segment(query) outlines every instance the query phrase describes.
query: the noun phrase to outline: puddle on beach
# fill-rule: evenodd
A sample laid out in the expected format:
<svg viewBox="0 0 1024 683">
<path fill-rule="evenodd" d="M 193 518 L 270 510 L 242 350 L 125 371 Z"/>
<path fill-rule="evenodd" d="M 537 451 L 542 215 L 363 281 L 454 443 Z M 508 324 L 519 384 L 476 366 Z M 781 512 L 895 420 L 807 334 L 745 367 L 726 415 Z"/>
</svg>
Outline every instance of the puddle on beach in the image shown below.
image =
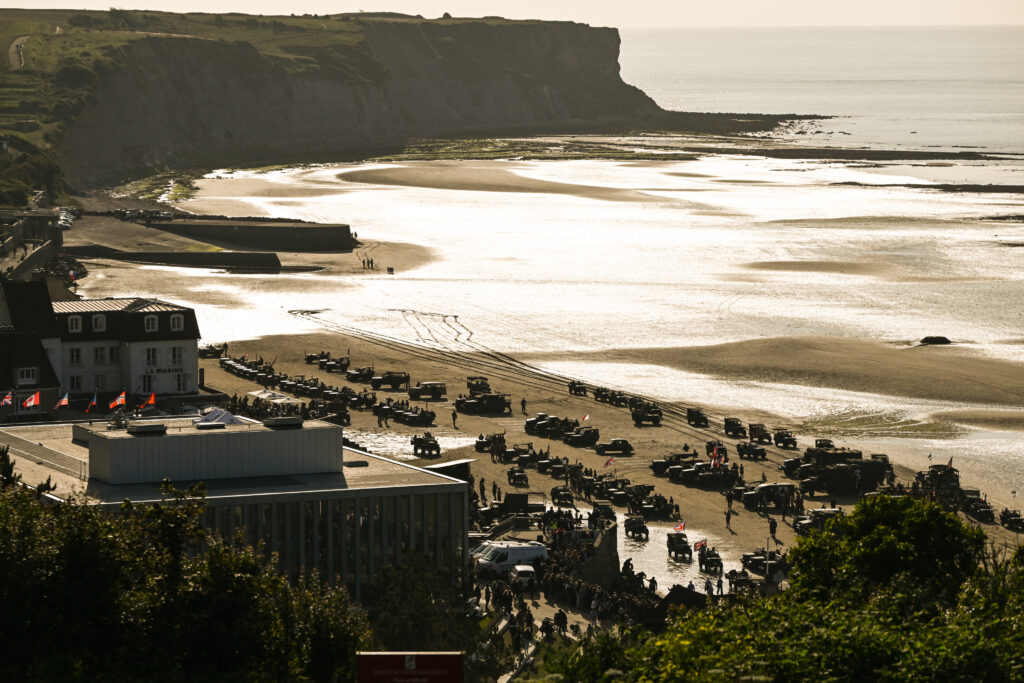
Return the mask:
<svg viewBox="0 0 1024 683">
<path fill-rule="evenodd" d="M 367 449 L 373 454 L 397 460 L 409 461 L 418 459 L 413 453 L 413 448 L 411 442 L 412 434 L 392 432 L 385 429 L 378 431 L 365 431 L 357 429 L 345 428 L 345 437 Z M 475 444 L 476 436 L 469 437 L 458 432 L 443 428 L 433 427 L 428 430 L 439 442 L 442 452 Z"/>
</svg>

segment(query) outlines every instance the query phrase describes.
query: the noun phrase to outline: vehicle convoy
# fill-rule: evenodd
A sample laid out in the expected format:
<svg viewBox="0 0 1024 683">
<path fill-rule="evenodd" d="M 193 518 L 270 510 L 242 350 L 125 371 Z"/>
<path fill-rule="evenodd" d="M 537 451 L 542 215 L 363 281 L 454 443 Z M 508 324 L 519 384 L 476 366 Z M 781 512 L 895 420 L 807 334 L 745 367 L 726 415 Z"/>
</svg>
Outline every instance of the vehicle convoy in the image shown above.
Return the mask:
<svg viewBox="0 0 1024 683">
<path fill-rule="evenodd" d="M 376 390 L 385 385 L 396 391 L 400 387 L 408 385 L 410 381 L 410 377 L 407 372 L 399 371 L 389 371 L 384 372 L 382 375 L 372 377 L 370 381 L 371 387 Z"/>
<path fill-rule="evenodd" d="M 732 417 L 727 417 L 724 421 L 724 429 L 726 436 L 736 438 L 747 438 L 747 429 L 738 418 Z"/>
<path fill-rule="evenodd" d="M 422 435 L 414 435 L 411 440 L 413 447 L 414 455 L 422 457 L 439 456 L 441 451 L 440 446 L 436 438 L 431 435 L 430 432 L 426 432 Z"/>
<path fill-rule="evenodd" d="M 441 382 L 419 382 L 414 386 L 409 388 L 408 392 L 410 399 L 415 400 L 433 399 L 437 400 L 445 396 L 447 392 L 445 383 Z"/>
<path fill-rule="evenodd" d="M 486 394 L 492 392 L 487 377 L 479 376 L 468 376 L 466 385 L 471 395 Z"/>
<path fill-rule="evenodd" d="M 776 447 L 788 449 L 797 449 L 797 440 L 790 430 L 784 429 L 778 429 L 774 435 L 774 442 Z"/>
<path fill-rule="evenodd" d="M 460 397 L 455 400 L 455 408 L 460 412 L 472 415 L 493 415 L 512 414 L 510 394 L 498 394 L 490 393 L 464 397 Z"/>
<path fill-rule="evenodd" d="M 633 455 L 634 449 L 628 440 L 621 438 L 616 438 L 606 442 L 596 444 L 595 449 L 598 454 L 603 455 L 607 454 L 627 456 Z"/>
<path fill-rule="evenodd" d="M 797 535 L 805 535 L 809 533 L 813 530 L 822 530 L 830 519 L 841 517 L 845 515 L 844 510 L 837 508 L 820 508 L 816 509 L 811 509 L 804 515 L 797 517 L 793 523 L 793 528 Z"/>
<path fill-rule="evenodd" d="M 770 444 L 772 443 L 772 435 L 763 423 L 750 423 L 748 431 L 750 441 L 759 443 Z"/>
<path fill-rule="evenodd" d="M 693 408 L 687 408 L 686 415 L 687 423 L 692 426 L 703 428 L 707 428 L 709 425 L 709 420 L 706 414 L 701 409 Z"/>
<path fill-rule="evenodd" d="M 371 381 L 374 375 L 374 366 L 372 365 L 353 368 L 346 371 L 346 380 L 350 382 L 359 383 Z"/>
<path fill-rule="evenodd" d="M 635 406 L 631 411 L 631 416 L 635 425 L 638 427 L 647 422 L 651 423 L 655 427 L 660 426 L 663 418 L 662 410 L 656 405 L 652 403 L 643 403 L 645 404 Z"/>
<path fill-rule="evenodd" d="M 547 559 L 547 548 L 544 544 L 537 541 L 523 542 L 503 541 L 501 542 L 492 542 L 477 559 L 475 568 L 478 575 L 495 577 L 504 576 L 516 566 L 532 566 L 535 561 L 539 560 L 543 562 Z"/>
<path fill-rule="evenodd" d="M 861 451 L 844 448 L 807 448 L 802 458 L 794 458 L 784 461 L 782 467 L 787 476 L 800 480 L 801 490 L 811 496 L 818 491 L 825 491 L 831 493 L 863 493 L 873 491 L 892 475 L 892 467 L 887 454 L 872 454 L 865 460 Z"/>
</svg>

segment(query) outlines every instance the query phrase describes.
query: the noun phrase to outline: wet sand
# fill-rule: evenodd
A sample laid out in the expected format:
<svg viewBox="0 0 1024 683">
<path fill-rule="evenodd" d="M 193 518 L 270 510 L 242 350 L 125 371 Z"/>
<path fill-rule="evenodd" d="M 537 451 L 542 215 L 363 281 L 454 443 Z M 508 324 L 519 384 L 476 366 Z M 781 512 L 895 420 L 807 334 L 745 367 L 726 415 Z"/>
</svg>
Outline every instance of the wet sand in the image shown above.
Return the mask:
<svg viewBox="0 0 1024 683">
<path fill-rule="evenodd" d="M 505 162 L 471 162 L 440 161 L 436 162 L 419 162 L 412 165 L 395 166 L 342 172 L 337 177 L 345 182 L 435 189 L 471 191 L 557 194 L 609 201 L 626 202 L 673 201 L 664 198 L 656 197 L 635 190 L 547 181 L 519 175 L 514 172 L 515 166 Z"/>
<path fill-rule="evenodd" d="M 776 337 L 697 347 L 610 350 L 596 353 L 534 354 L 526 356 L 538 360 L 588 359 L 609 362 L 650 363 L 687 371 L 745 380 L 795 384 L 922 399 L 1000 405 L 1024 405 L 1024 366 L 1012 362 L 965 356 L 960 348 L 950 347 L 886 344 L 868 340 L 838 337 Z"/>
<path fill-rule="evenodd" d="M 929 416 L 934 419 L 974 427 L 999 431 L 1024 431 L 1024 411 L 996 410 L 960 410 L 935 412 Z"/>
<path fill-rule="evenodd" d="M 745 264 L 745 267 L 755 270 L 790 272 L 812 272 L 857 275 L 882 275 L 890 270 L 890 266 L 884 263 L 876 262 L 834 261 L 808 260 L 806 261 L 772 261 L 752 262 Z"/>
</svg>

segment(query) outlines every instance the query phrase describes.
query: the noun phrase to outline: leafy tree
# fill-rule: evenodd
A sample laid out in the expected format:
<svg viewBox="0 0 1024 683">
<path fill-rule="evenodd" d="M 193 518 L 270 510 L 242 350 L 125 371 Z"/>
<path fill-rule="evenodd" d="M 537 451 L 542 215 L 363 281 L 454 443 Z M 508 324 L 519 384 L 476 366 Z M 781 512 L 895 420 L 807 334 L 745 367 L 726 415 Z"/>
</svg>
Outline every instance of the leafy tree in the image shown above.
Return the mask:
<svg viewBox="0 0 1024 683">
<path fill-rule="evenodd" d="M 954 598 L 962 583 L 976 571 L 984 544 L 983 531 L 966 526 L 960 519 L 934 504 L 912 497 L 875 496 L 861 501 L 852 515 L 833 520 L 827 529 L 802 539 L 789 555 L 793 569 L 791 581 L 792 589 L 802 596 L 864 600 L 879 590 L 917 600 L 921 605 L 936 600 L 946 605 Z"/>
<path fill-rule="evenodd" d="M 10 456 L 9 449 L 9 445 L 5 444 L 0 447 L 0 489 L 4 489 L 18 484 L 21 480 L 21 475 L 14 472 L 15 461 Z"/>
</svg>

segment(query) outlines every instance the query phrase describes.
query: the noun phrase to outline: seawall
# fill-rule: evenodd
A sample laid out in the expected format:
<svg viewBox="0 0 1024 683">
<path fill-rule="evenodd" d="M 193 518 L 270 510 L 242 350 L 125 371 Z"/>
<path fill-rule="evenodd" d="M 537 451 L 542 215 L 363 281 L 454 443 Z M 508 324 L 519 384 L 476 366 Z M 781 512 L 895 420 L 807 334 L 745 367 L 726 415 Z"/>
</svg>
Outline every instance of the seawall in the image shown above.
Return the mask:
<svg viewBox="0 0 1024 683">
<path fill-rule="evenodd" d="M 131 262 L 192 267 L 219 268 L 265 271 L 280 271 L 282 266 L 276 253 L 260 252 L 171 252 L 149 251 L 123 251 L 97 245 L 64 247 L 63 251 L 70 255 L 83 258 L 99 258 Z"/>
</svg>

